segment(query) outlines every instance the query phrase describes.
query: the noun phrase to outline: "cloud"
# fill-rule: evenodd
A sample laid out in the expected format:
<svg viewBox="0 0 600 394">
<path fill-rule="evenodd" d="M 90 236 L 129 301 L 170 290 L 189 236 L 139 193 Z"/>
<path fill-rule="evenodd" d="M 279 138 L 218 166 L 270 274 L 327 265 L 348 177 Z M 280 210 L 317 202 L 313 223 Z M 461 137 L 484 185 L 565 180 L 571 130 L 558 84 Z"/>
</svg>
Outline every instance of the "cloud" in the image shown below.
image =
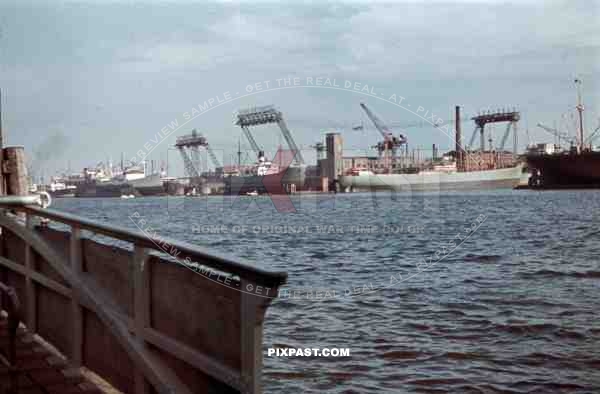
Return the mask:
<svg viewBox="0 0 600 394">
<path fill-rule="evenodd" d="M 176 115 L 205 99 L 261 81 L 291 76 L 322 76 L 360 81 L 421 102 L 438 113 L 448 113 L 453 104 L 465 105 L 465 113 L 486 106 L 520 105 L 528 114 L 531 123 L 550 122 L 573 105 L 572 75 L 578 74 L 584 79 L 586 93 L 597 91 L 600 51 L 599 1 L 525 2 L 458 2 L 331 3 L 285 4 L 260 2 L 210 3 L 63 4 L 59 6 L 13 3 L 0 5 L 0 67 L 0 84 L 5 90 L 5 129 L 10 131 L 10 142 L 36 147 L 40 131 L 58 127 L 79 149 L 72 153 L 73 163 L 101 160 L 104 156 L 135 152 L 153 134 Z M 192 126 L 207 130 L 207 138 L 223 146 L 235 146 L 239 131 L 230 123 L 231 112 L 244 105 L 273 103 L 285 109 L 296 138 L 306 144 L 320 138 L 321 129 L 331 125 L 348 124 L 361 119 L 357 95 L 297 88 L 286 92 L 271 92 L 238 101 L 202 117 Z M 392 106 L 376 103 L 374 110 L 390 122 L 410 119 L 410 115 Z M 593 120 L 600 111 L 595 96 L 586 94 L 586 115 Z M 410 138 L 429 147 L 436 134 L 412 132 Z"/>
</svg>

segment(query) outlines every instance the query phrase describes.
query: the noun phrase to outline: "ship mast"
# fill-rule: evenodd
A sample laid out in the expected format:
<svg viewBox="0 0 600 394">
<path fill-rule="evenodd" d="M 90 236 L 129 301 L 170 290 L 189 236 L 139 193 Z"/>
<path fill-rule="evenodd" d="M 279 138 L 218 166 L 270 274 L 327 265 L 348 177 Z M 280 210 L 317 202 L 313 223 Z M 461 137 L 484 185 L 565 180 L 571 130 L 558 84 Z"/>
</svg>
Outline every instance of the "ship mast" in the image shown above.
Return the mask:
<svg viewBox="0 0 600 394">
<path fill-rule="evenodd" d="M 241 175 L 241 153 L 242 155 L 241 148 L 241 138 L 242 137 L 238 138 L 238 149 L 237 153 L 238 159 L 238 170 L 240 173 Z"/>
<path fill-rule="evenodd" d="M 576 78 L 574 81 L 577 86 L 577 109 L 579 116 L 579 150 L 581 153 L 584 149 L 584 142 L 583 119 L 583 113 L 584 109 L 581 98 L 581 87 L 582 81 Z"/>
</svg>

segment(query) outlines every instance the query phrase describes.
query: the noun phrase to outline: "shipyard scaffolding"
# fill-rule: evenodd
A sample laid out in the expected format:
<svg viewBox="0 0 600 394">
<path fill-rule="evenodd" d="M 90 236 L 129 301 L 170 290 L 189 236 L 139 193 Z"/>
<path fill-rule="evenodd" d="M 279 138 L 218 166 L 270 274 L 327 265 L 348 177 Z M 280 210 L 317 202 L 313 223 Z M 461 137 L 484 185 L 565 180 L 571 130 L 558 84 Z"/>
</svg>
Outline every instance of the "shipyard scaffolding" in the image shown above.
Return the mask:
<svg viewBox="0 0 600 394">
<path fill-rule="evenodd" d="M 518 142 L 517 129 L 517 123 L 520 119 L 520 112 L 513 110 L 500 110 L 493 112 L 483 113 L 471 118 L 475 123 L 475 128 L 468 145 L 466 153 L 459 162 L 460 170 L 468 171 L 504 168 L 513 166 L 517 158 L 517 146 Z M 491 133 L 489 139 L 490 146 L 488 150 L 485 149 L 485 134 L 486 124 L 507 123 L 505 131 L 498 146 L 494 147 L 492 144 Z M 512 130 L 513 142 L 512 152 L 504 149 L 511 133 Z M 478 133 L 480 137 L 479 151 L 472 148 Z"/>
<path fill-rule="evenodd" d="M 208 168 L 208 165 L 203 165 L 202 160 L 201 149 L 206 150 L 215 168 L 215 173 L 222 168 L 221 164 L 215 154 L 205 137 L 194 128 L 190 134 L 181 136 L 176 139 L 175 146 L 179 151 L 184 163 L 184 171 L 189 180 L 189 186 L 193 188 L 205 186 L 206 180 L 201 172 L 201 168 Z"/>
<path fill-rule="evenodd" d="M 237 115 L 237 120 L 236 124 L 241 127 L 253 150 L 259 156 L 264 153 L 257 143 L 248 127 L 263 125 L 271 123 L 277 123 L 288 146 L 293 155 L 293 162 L 300 166 L 304 165 L 304 160 L 301 153 L 294 140 L 283 118 L 283 114 L 272 106 L 263 106 L 239 111 Z"/>
</svg>

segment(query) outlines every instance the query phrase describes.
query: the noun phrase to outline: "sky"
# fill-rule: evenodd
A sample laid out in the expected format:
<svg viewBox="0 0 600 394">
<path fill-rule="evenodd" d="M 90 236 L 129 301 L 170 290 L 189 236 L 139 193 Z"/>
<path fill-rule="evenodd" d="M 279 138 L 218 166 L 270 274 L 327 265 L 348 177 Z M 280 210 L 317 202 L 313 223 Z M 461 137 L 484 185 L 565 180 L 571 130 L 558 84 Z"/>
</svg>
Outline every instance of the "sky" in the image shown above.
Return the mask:
<svg viewBox="0 0 600 394">
<path fill-rule="evenodd" d="M 49 176 L 69 168 L 74 172 L 102 161 L 135 158 L 174 119 L 179 125 L 153 147 L 147 159 L 168 164 L 170 175 L 183 175 L 182 159 L 173 148 L 175 138 L 196 128 L 204 134 L 222 162 L 230 162 L 241 138 L 242 151 L 251 149 L 234 121 L 236 111 L 253 106 L 275 105 L 284 115 L 287 124 L 308 162 L 316 160 L 312 145 L 322 139 L 325 131 L 341 131 L 348 154 L 365 152 L 381 138 L 358 104 L 363 102 L 385 122 L 402 127 L 411 148 L 430 149 L 434 142 L 444 150 L 453 147 L 452 139 L 432 127 L 409 127 L 428 114 L 448 122 L 455 105 L 460 105 L 467 119 L 483 109 L 515 108 L 520 111 L 519 146 L 522 151 L 529 142 L 551 142 L 554 138 L 536 126 L 538 122 L 574 131 L 572 113 L 576 102 L 575 78 L 582 79 L 586 131 L 600 126 L 600 1 L 443 2 L 232 2 L 220 3 L 183 1 L 141 2 L 77 2 L 0 0 L 0 84 L 5 145 L 25 145 L 33 172 Z M 270 153 L 285 142 L 277 128 L 272 125 L 252 129 L 257 142 Z M 184 114 L 208 100 L 224 102 L 184 123 Z M 340 88 L 308 86 L 307 78 L 335 80 Z M 286 78 L 300 80 L 299 86 L 275 89 Z M 505 127 L 497 124 L 490 131 L 495 141 L 500 141 Z M 462 132 L 470 139 L 474 124 L 465 121 Z M 254 160 L 253 154 L 244 154 L 243 161 Z M 364 130 L 351 130 L 362 122 Z M 360 90 L 367 84 L 371 93 Z M 344 89 L 347 80 L 353 88 Z"/>
</svg>

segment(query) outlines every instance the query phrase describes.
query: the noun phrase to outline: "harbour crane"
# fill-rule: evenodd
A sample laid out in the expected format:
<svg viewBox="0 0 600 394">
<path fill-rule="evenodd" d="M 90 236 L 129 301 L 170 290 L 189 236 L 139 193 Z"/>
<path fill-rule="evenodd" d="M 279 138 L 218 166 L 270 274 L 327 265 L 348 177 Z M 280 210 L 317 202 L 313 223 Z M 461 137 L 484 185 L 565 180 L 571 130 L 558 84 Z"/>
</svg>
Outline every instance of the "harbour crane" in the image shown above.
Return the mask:
<svg viewBox="0 0 600 394">
<path fill-rule="evenodd" d="M 573 145 L 573 138 L 568 135 L 570 134 L 562 132 L 561 132 L 556 129 L 548 127 L 538 122 L 537 126 L 554 136 L 558 138 L 560 140 L 558 141 L 563 140 Z"/>
<path fill-rule="evenodd" d="M 395 157 L 398 148 L 407 143 L 407 139 L 402 133 L 397 137 L 395 137 L 388 126 L 378 118 L 375 114 L 370 111 L 364 103 L 359 103 L 369 118 L 383 137 L 383 141 L 379 142 L 376 146 L 379 152 L 380 156 L 383 154 L 384 160 L 384 167 L 388 172 L 390 168 L 390 158 Z"/>
<path fill-rule="evenodd" d="M 501 152 L 503 151 L 508 138 L 511 130 L 511 123 L 508 123 L 506 128 L 505 132 L 502 137 L 500 146 L 498 147 L 497 151 Z"/>
<path fill-rule="evenodd" d="M 210 157 L 212 162 L 215 167 L 215 169 L 221 167 L 222 167 L 220 162 L 217 157 L 212 148 L 205 137 L 201 133 L 196 134 L 200 137 L 205 139 L 206 145 L 204 145 L 204 147 Z M 192 133 L 196 132 L 196 129 L 192 129 Z"/>
<path fill-rule="evenodd" d="M 199 164 L 198 161 L 194 162 L 196 159 L 195 151 L 197 146 L 206 146 L 206 139 L 203 137 L 199 137 L 194 133 L 191 135 L 185 135 L 177 138 L 175 146 L 179 151 L 184 163 L 185 174 L 189 177 L 192 184 L 200 184 L 200 175 L 196 167 Z M 190 156 L 187 151 L 190 150 L 194 160 Z"/>
<path fill-rule="evenodd" d="M 467 148 L 469 148 L 473 146 L 474 142 L 479 130 L 479 128 L 480 127 L 476 126 L 471 137 L 467 146 Z"/>
<path fill-rule="evenodd" d="M 283 136 L 287 143 L 290 150 L 294 155 L 293 161 L 299 165 L 304 165 L 304 160 L 301 153 L 292 136 L 290 131 L 287 126 L 282 113 L 270 105 L 262 107 L 252 108 L 245 110 L 238 111 L 236 124 L 242 128 L 255 153 L 260 156 L 263 150 L 257 144 L 249 129 L 250 126 L 257 126 L 272 123 L 276 123 L 279 127 Z"/>
<path fill-rule="evenodd" d="M 253 151 L 258 155 L 262 150 L 254 138 L 247 125 L 242 125 L 241 127 Z"/>
<path fill-rule="evenodd" d="M 205 137 L 194 128 L 191 133 L 191 134 L 178 137 L 176 140 L 175 146 L 179 151 L 183 160 L 186 175 L 192 180 L 192 183 L 199 184 L 201 176 L 199 170 L 201 162 L 200 155 L 200 148 L 205 148 L 215 168 L 221 167 L 220 163 Z"/>
</svg>

